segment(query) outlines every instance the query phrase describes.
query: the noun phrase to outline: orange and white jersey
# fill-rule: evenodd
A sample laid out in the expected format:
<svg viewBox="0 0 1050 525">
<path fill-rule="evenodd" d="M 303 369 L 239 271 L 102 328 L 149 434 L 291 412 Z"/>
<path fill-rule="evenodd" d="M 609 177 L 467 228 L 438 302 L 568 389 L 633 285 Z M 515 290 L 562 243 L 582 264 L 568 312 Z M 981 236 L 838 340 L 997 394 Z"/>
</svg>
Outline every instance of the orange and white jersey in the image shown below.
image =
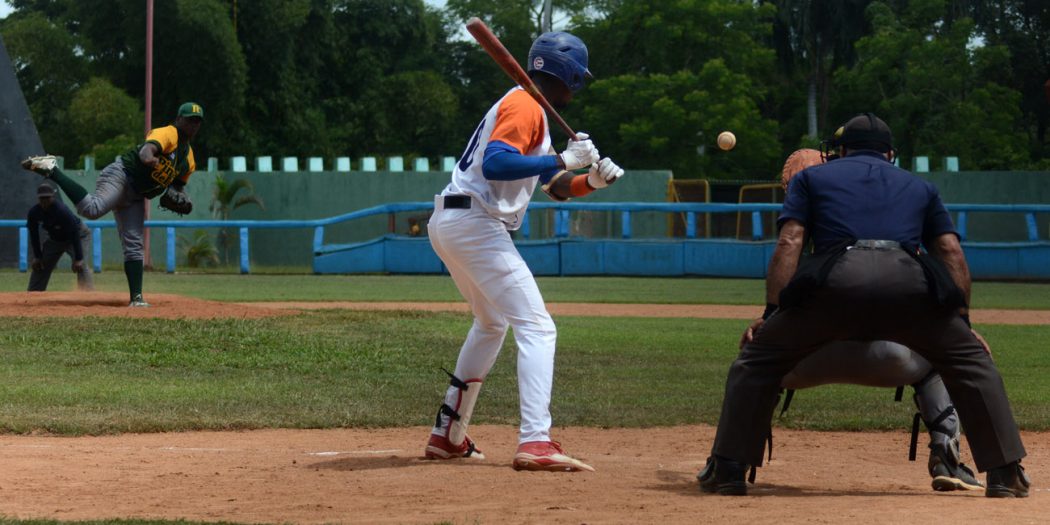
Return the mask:
<svg viewBox="0 0 1050 525">
<path fill-rule="evenodd" d="M 466 150 L 453 170 L 451 182 L 443 191 L 441 195 L 470 195 L 475 203 L 480 204 L 489 215 L 504 222 L 508 230 L 516 230 L 521 226 L 522 220 L 540 175 L 514 180 L 489 180 L 485 178 L 482 168 L 486 148 L 489 142 L 497 140 L 516 148 L 522 155 L 531 156 L 551 155 L 552 151 L 546 114 L 538 103 L 520 87 L 514 87 L 492 106 L 472 136 Z"/>
</svg>

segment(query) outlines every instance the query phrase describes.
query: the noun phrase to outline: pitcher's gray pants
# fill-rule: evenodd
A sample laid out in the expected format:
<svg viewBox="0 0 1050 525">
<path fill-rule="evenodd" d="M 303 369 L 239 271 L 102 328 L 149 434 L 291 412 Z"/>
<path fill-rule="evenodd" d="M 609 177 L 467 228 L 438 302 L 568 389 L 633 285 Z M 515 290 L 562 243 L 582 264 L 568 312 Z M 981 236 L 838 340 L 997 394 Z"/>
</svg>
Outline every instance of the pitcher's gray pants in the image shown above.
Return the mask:
<svg viewBox="0 0 1050 525">
<path fill-rule="evenodd" d="M 124 261 L 140 261 L 144 259 L 144 250 L 143 246 L 145 213 L 145 199 L 132 186 L 119 160 L 105 167 L 99 175 L 94 193 L 88 193 L 76 206 L 78 212 L 81 216 L 91 219 L 99 219 L 108 212 L 113 211 L 124 254 Z"/>
</svg>

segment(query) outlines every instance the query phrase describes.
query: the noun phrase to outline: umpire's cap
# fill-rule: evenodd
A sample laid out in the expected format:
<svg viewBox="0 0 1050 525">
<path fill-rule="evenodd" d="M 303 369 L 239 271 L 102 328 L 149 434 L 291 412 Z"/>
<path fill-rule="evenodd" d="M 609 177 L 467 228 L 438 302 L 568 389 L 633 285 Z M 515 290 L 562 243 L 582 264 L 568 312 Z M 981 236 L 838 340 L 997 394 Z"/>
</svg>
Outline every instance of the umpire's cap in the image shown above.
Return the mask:
<svg viewBox="0 0 1050 525">
<path fill-rule="evenodd" d="M 45 182 L 39 185 L 37 189 L 37 194 L 38 198 L 49 197 L 53 197 L 55 193 L 54 188 L 49 184 Z"/>
<path fill-rule="evenodd" d="M 194 102 L 186 102 L 179 107 L 177 114 L 178 117 L 196 117 L 203 120 L 204 114 L 202 106 Z"/>
<path fill-rule="evenodd" d="M 887 153 L 893 149 L 893 138 L 891 130 L 884 121 L 872 113 L 868 112 L 854 117 L 845 123 L 841 129 L 841 135 L 837 134 L 835 146 L 841 146 L 854 150 L 873 150 L 883 153 Z"/>
</svg>

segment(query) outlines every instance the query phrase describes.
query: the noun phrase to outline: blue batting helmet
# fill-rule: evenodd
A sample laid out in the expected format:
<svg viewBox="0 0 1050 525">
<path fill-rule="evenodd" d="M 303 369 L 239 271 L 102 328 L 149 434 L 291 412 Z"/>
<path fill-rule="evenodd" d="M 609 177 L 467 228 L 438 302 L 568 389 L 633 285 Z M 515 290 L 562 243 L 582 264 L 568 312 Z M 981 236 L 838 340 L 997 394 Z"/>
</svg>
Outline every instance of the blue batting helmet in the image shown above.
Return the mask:
<svg viewBox="0 0 1050 525">
<path fill-rule="evenodd" d="M 593 78 L 588 68 L 588 49 L 582 40 L 568 32 L 549 32 L 541 35 L 536 39 L 531 48 L 528 57 L 528 70 L 530 74 L 535 71 L 551 75 L 559 79 L 574 92 L 582 88 L 586 78 Z"/>
</svg>

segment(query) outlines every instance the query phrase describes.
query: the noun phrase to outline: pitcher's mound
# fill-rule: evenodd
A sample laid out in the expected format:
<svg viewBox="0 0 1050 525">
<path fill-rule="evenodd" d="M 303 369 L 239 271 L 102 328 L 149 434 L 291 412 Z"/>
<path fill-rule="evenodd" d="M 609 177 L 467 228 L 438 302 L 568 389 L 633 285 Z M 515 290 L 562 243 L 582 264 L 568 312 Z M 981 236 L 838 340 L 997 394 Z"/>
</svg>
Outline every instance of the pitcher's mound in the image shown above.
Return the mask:
<svg viewBox="0 0 1050 525">
<path fill-rule="evenodd" d="M 15 292 L 0 294 L 0 317 L 83 317 L 88 316 L 109 317 L 164 318 L 170 319 L 259 318 L 296 314 L 292 310 L 265 308 L 242 304 L 225 303 L 198 299 L 172 294 L 146 294 L 145 299 L 151 306 L 147 308 L 128 308 L 129 301 L 127 292 Z"/>
</svg>

